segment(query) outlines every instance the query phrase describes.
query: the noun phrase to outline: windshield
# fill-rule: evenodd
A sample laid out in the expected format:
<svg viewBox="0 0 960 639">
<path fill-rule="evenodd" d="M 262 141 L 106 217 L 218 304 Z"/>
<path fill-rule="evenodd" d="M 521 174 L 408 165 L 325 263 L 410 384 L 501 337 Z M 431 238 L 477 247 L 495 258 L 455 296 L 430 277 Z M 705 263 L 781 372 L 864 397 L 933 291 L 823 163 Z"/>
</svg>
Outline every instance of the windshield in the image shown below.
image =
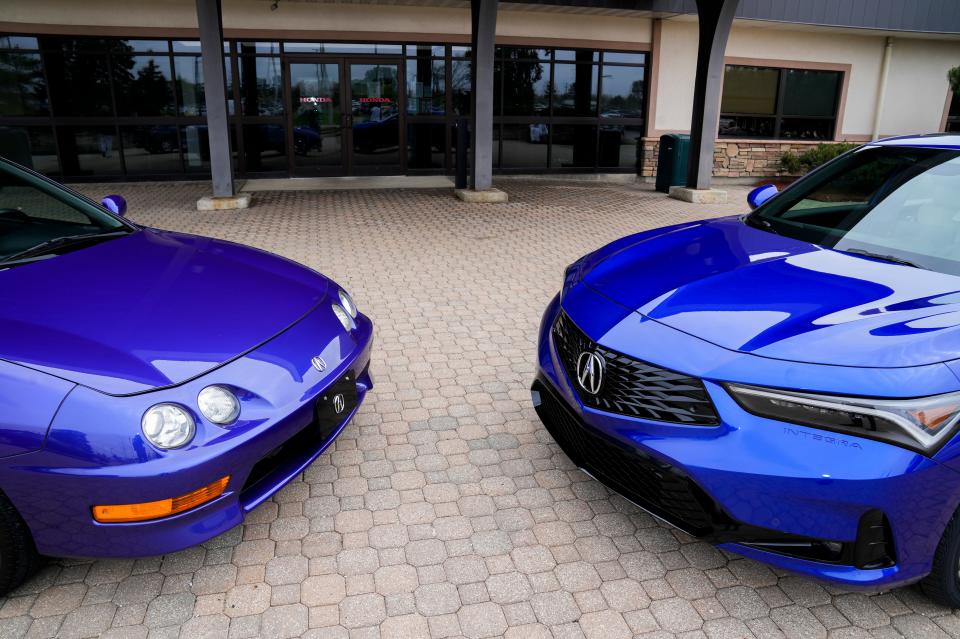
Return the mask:
<svg viewBox="0 0 960 639">
<path fill-rule="evenodd" d="M 71 250 L 84 245 L 83 241 L 64 241 L 88 238 L 108 237 L 133 230 L 131 226 L 106 213 L 90 202 L 39 176 L 0 161 L 0 263 L 25 253 L 34 254 L 34 250 L 50 245 L 48 252 Z"/>
<path fill-rule="evenodd" d="M 960 150 L 901 147 L 863 147 L 825 166 L 766 203 L 745 219 L 749 225 L 779 234 L 837 250 L 861 254 L 941 272 L 960 275 Z"/>
</svg>

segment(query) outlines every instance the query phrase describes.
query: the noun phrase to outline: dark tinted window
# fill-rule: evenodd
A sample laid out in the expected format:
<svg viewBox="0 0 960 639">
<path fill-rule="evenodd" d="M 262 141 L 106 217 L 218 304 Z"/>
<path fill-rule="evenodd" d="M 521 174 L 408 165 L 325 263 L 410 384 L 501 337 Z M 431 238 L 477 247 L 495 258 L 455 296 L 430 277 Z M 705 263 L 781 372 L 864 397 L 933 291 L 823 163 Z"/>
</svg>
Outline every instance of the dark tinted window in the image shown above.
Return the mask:
<svg viewBox="0 0 960 639">
<path fill-rule="evenodd" d="M 118 114 L 124 116 L 147 116 L 170 115 L 175 114 L 173 81 L 169 57 L 165 55 L 136 55 L 125 57 L 123 66 L 114 66 L 114 77 Z"/>
<path fill-rule="evenodd" d="M 46 88 L 40 54 L 16 51 L 0 52 L 0 114 L 15 116 L 40 116 L 49 114 Z"/>
</svg>

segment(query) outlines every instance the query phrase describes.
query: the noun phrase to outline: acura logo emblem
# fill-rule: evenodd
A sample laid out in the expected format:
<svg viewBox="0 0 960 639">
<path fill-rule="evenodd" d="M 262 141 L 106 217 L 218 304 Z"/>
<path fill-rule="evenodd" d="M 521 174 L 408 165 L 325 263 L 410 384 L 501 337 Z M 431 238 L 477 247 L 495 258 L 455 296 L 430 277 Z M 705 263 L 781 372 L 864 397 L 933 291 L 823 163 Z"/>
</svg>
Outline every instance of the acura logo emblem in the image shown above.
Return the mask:
<svg viewBox="0 0 960 639">
<path fill-rule="evenodd" d="M 311 363 L 313 367 L 319 372 L 324 372 L 327 366 L 325 360 L 320 356 L 316 356 L 311 359 Z"/>
<path fill-rule="evenodd" d="M 581 388 L 591 394 L 595 395 L 600 391 L 603 381 L 603 375 L 605 367 L 605 361 L 598 353 L 591 351 L 583 351 L 579 357 L 577 363 L 577 375 L 579 384 Z"/>
<path fill-rule="evenodd" d="M 333 399 L 333 407 L 336 414 L 340 414 L 344 410 L 345 406 L 345 402 L 344 398 L 342 394 L 336 394 Z"/>
</svg>

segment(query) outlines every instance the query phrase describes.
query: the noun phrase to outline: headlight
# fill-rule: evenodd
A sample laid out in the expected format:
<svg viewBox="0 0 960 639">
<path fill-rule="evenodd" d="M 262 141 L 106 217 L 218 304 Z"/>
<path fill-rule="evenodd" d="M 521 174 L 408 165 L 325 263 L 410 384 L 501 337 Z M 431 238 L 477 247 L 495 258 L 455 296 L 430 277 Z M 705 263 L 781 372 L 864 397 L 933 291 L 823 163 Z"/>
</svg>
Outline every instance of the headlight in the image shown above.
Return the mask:
<svg viewBox="0 0 960 639">
<path fill-rule="evenodd" d="M 195 435 L 195 423 L 189 412 L 176 404 L 162 403 L 149 408 L 144 414 L 141 422 L 142 432 L 151 443 L 161 449 L 172 449 L 181 447 L 189 443 Z"/>
<path fill-rule="evenodd" d="M 352 318 L 344 308 L 337 304 L 332 304 L 331 307 L 335 315 L 343 326 L 345 330 L 350 331 L 355 327 L 355 325 Z"/>
<path fill-rule="evenodd" d="M 198 406 L 201 413 L 210 421 L 216 424 L 224 425 L 233 422 L 240 414 L 240 405 L 238 399 L 232 391 L 222 386 L 213 385 L 205 388 L 198 394 Z"/>
<path fill-rule="evenodd" d="M 341 289 L 338 292 L 340 301 L 342 306 L 352 318 L 357 318 L 358 310 L 352 298 L 348 293 Z"/>
<path fill-rule="evenodd" d="M 736 401 L 747 411 L 759 416 L 880 440 L 927 454 L 934 452 L 955 430 L 960 417 L 960 392 L 913 399 L 894 400 L 844 397 L 792 392 L 731 384 L 726 386 Z"/>
</svg>

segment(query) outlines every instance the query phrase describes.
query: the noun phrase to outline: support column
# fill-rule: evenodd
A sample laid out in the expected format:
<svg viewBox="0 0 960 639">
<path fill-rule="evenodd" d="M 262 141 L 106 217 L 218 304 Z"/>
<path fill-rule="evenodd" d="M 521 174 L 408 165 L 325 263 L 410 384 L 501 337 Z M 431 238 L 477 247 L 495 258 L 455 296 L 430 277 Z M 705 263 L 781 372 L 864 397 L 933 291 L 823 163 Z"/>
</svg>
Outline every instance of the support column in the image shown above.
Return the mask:
<svg viewBox="0 0 960 639">
<path fill-rule="evenodd" d="M 726 201 L 726 192 L 711 190 L 713 158 L 721 98 L 725 51 L 734 16 L 739 0 L 697 0 L 699 39 L 691 127 L 690 153 L 686 189 L 672 186 L 670 195 L 687 201 L 708 202 Z"/>
<path fill-rule="evenodd" d="M 498 0 L 471 0 L 471 16 L 472 20 L 471 37 L 472 50 L 471 83 L 471 189 L 456 190 L 456 194 L 460 199 L 473 202 L 502 202 L 507 200 L 507 194 L 492 187 L 493 133 L 493 95 L 495 35 Z"/>
<path fill-rule="evenodd" d="M 196 0 L 201 49 L 202 68 L 205 97 L 207 134 L 209 146 L 213 193 L 211 197 L 201 198 L 197 204 L 198 210 L 247 208 L 250 198 L 248 194 L 236 195 L 234 189 L 229 123 L 228 119 L 222 25 L 221 0 Z"/>
</svg>

